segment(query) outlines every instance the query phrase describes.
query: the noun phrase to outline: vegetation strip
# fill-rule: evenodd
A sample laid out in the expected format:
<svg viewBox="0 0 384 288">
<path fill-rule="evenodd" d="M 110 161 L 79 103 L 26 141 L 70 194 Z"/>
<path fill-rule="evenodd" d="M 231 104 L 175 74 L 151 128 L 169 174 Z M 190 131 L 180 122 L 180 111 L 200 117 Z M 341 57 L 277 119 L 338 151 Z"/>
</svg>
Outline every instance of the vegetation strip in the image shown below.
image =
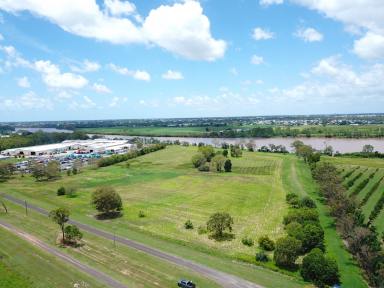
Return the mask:
<svg viewBox="0 0 384 288">
<path fill-rule="evenodd" d="M 0 226 L 5 229 L 30 242 L 37 246 L 43 250 L 49 253 L 76 267 L 85 273 L 90 275 L 103 282 L 110 287 L 117 288 L 128 288 L 124 285 L 105 274 L 88 266 L 83 264 L 77 260 L 72 257 L 62 253 L 56 249 L 49 246 L 32 236 L 15 228 L 15 227 L 2 221 L 0 221 Z"/>
<path fill-rule="evenodd" d="M 104 231 L 82 223 L 70 219 L 68 222 L 79 227 L 83 230 L 104 238 L 121 243 L 122 244 L 143 252 L 157 257 L 177 265 L 184 267 L 214 280 L 224 287 L 233 288 L 231 287 L 246 288 L 262 288 L 264 287 L 242 279 L 236 276 L 231 275 L 193 262 L 158 250 L 139 243 Z M 21 200 L 9 195 L 3 195 L 4 198 L 12 202 L 23 206 L 25 203 Z M 29 204 L 28 208 L 47 216 L 50 214 L 47 211 L 34 205 Z"/>
<path fill-rule="evenodd" d="M 364 206 L 368 201 L 369 199 L 372 195 L 377 189 L 380 185 L 381 182 L 384 178 L 384 176 L 382 176 L 371 188 L 368 192 L 363 199 L 360 204 L 360 207 Z"/>
</svg>

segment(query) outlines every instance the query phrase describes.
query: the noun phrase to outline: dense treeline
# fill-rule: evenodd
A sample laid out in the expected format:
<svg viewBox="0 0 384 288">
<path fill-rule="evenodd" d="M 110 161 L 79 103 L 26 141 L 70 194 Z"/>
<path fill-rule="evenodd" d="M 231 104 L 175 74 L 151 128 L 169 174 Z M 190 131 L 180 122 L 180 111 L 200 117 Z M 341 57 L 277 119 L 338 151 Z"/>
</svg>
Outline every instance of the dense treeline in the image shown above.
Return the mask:
<svg viewBox="0 0 384 288">
<path fill-rule="evenodd" d="M 65 140 L 79 140 L 77 139 L 84 140 L 89 138 L 86 133 L 77 131 L 73 133 L 60 133 L 56 132 L 52 133 L 42 132 L 44 131 L 39 131 L 34 133 L 27 132 L 23 132 L 21 135 L 17 134 L 13 134 L 8 137 L 4 137 L 0 138 L 0 151 L 7 149 L 22 147 L 48 144 L 61 142 Z"/>
<path fill-rule="evenodd" d="M 367 279 L 372 287 L 381 287 L 384 282 L 384 256 L 379 237 L 374 226 L 365 224 L 364 217 L 355 200 L 347 195 L 345 187 L 342 184 L 342 180 L 338 175 L 337 167 L 329 163 L 321 163 L 316 165 L 312 171 L 313 176 L 317 181 L 320 187 L 320 193 L 325 199 L 330 208 L 331 215 L 335 218 L 337 229 L 347 244 L 346 246 L 358 262 L 360 266 L 364 271 Z M 380 202 L 377 206 L 382 205 Z"/>
<path fill-rule="evenodd" d="M 118 154 L 110 156 L 111 157 L 102 158 L 98 161 L 97 166 L 100 167 L 104 167 L 129 160 L 146 154 L 160 150 L 165 148 L 167 144 L 160 143 L 162 144 L 153 144 L 142 148 L 137 150 L 132 150 L 124 154 Z"/>
</svg>

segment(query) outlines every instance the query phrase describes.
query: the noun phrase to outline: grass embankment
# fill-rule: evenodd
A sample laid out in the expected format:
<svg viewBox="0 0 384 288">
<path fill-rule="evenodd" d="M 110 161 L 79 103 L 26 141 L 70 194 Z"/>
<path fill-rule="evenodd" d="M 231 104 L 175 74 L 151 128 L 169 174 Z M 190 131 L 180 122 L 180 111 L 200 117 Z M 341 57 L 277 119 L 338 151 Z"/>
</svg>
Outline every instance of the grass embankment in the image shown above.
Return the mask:
<svg viewBox="0 0 384 288">
<path fill-rule="evenodd" d="M 0 287 L 5 288 L 13 288 L 17 287 L 30 288 L 44 288 L 73 287 L 75 283 L 86 283 L 92 287 L 107 287 L 98 283 L 91 278 L 77 271 L 69 265 L 44 252 L 38 248 L 19 238 L 12 233 L 0 227 L 1 238 L 0 245 Z M 45 232 L 42 230 L 37 232 L 36 227 L 34 232 L 39 234 Z M 9 217 L 15 216 L 16 212 L 12 212 Z M 1 212 L 1 219 L 5 218 Z"/>
<path fill-rule="evenodd" d="M 326 250 L 327 254 L 335 258 L 339 266 L 341 277 L 342 286 L 358 288 L 363 287 L 368 287 L 362 276 L 359 268 L 356 263 L 347 250 L 346 250 L 342 240 L 335 229 L 334 219 L 330 216 L 328 208 L 319 197 L 318 188 L 311 175 L 309 167 L 303 162 L 297 159 L 291 161 L 291 166 L 286 166 L 284 169 L 292 171 L 291 177 L 285 177 L 285 187 L 291 192 L 296 193 L 302 196 L 308 195 L 314 200 L 315 200 L 319 214 L 320 223 L 324 230 L 325 242 Z"/>
<path fill-rule="evenodd" d="M 196 147 L 172 147 L 130 161 L 129 169 L 125 163 L 95 170 L 87 169 L 75 176 L 64 176 L 58 181 L 37 183 L 30 177 L 17 177 L 3 184 L 1 190 L 5 192 L 34 203 L 48 210 L 58 206 L 68 207 L 71 211 L 74 219 L 126 237 L 236 275 L 267 287 L 299 287 L 303 285 L 301 281 L 262 268 L 232 261 L 239 258 L 254 261 L 255 247 L 248 247 L 241 244 L 242 237 L 247 236 L 257 240 L 258 236 L 266 234 L 276 238 L 284 234 L 281 222 L 287 210 L 285 199 L 285 191 L 282 182 L 283 173 L 282 164 L 286 156 L 245 152 L 242 158 L 233 159 L 234 173 L 202 173 L 191 167 L 190 158 L 196 151 Z M 95 212 L 89 204 L 91 192 L 100 185 L 112 185 L 121 195 L 124 202 L 124 217 L 107 221 L 98 221 L 93 217 Z M 199 225 L 204 225 L 210 214 L 219 211 L 228 211 L 235 219 L 234 232 L 236 237 L 233 241 L 217 242 L 209 239 L 207 235 L 199 235 L 196 230 Z M 78 190 L 74 198 L 56 196 L 56 190 L 61 186 L 75 186 Z M 184 222 L 190 218 L 196 228 L 191 231 L 184 229 Z M 139 210 L 145 211 L 146 217 L 138 218 Z"/>
</svg>

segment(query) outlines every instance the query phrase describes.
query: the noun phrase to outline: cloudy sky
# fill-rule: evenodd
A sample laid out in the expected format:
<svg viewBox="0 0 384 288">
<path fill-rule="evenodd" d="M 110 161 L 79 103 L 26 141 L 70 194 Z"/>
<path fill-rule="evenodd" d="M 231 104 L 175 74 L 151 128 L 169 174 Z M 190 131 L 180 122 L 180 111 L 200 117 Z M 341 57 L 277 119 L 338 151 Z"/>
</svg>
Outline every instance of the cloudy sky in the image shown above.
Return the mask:
<svg viewBox="0 0 384 288">
<path fill-rule="evenodd" d="M 0 121 L 133 118 L 266 115 L 287 114 L 384 112 L 384 0 L 216 0 L 187 1 L 155 0 L 151 1 L 95 0 L 0 0 Z"/>
</svg>

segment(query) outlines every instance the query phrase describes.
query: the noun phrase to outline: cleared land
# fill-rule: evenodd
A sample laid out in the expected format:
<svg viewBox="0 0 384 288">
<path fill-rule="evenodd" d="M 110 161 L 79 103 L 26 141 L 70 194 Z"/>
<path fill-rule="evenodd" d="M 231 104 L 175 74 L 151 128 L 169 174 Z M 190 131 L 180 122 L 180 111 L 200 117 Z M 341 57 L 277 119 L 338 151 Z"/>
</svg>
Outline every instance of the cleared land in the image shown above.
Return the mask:
<svg viewBox="0 0 384 288">
<path fill-rule="evenodd" d="M 202 173 L 191 167 L 190 158 L 196 151 L 196 147 L 183 147 L 173 146 L 164 150 L 129 161 L 129 168 L 125 163 L 95 170 L 87 169 L 75 176 L 64 176 L 59 180 L 52 182 L 36 182 L 30 177 L 17 177 L 1 185 L 1 191 L 8 193 L 49 210 L 58 206 L 68 207 L 72 212 L 73 218 L 80 221 L 149 245 L 241 277 L 267 287 L 301 287 L 303 283 L 292 278 L 258 267 L 232 261 L 237 258 L 254 262 L 255 247 L 249 248 L 240 243 L 242 236 L 250 236 L 256 240 L 259 235 L 267 234 L 275 238 L 284 234 L 281 223 L 287 208 L 285 202 L 286 191 L 283 185 L 283 162 L 297 161 L 293 157 L 278 155 L 254 153 L 245 153 L 242 158 L 233 159 L 234 173 Z M 90 194 L 96 186 L 109 185 L 114 186 L 124 199 L 124 217 L 107 221 L 98 221 L 94 219 L 95 212 L 89 204 Z M 234 233 L 236 237 L 233 241 L 217 242 L 209 239 L 207 235 L 199 235 L 196 228 L 206 222 L 210 214 L 217 211 L 229 211 L 235 219 Z M 76 197 L 56 196 L 56 190 L 61 186 L 72 186 L 77 188 Z M 189 231 L 184 229 L 183 224 L 189 218 L 194 224 L 196 229 Z M 139 210 L 145 211 L 146 217 L 138 218 Z M 111 259 L 107 259 L 103 262 L 109 267 Z M 47 240 L 52 239 L 53 235 L 47 235 Z M 23 214 L 23 209 L 19 207 L 19 212 Z M 29 232 L 36 230 L 31 227 Z"/>
</svg>

